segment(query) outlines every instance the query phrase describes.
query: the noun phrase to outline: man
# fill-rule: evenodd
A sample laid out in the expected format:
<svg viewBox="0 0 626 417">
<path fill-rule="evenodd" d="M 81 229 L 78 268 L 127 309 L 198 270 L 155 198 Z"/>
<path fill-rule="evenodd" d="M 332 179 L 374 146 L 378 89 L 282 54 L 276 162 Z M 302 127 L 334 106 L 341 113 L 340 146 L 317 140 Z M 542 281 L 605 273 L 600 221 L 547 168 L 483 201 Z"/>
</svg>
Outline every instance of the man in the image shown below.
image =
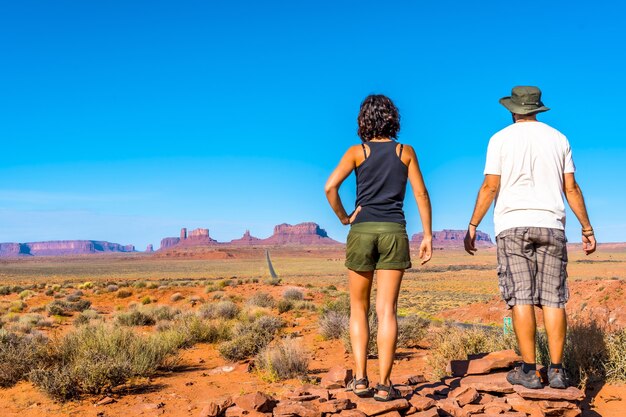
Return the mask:
<svg viewBox="0 0 626 417">
<path fill-rule="evenodd" d="M 596 242 L 581 190 L 574 177 L 575 167 L 567 138 L 555 129 L 537 120 L 536 114 L 550 110 L 541 103 L 541 91 L 536 87 L 523 86 L 513 88 L 511 96 L 502 98 L 499 102 L 512 113 L 514 123 L 495 134 L 490 140 L 487 152 L 484 182 L 480 189 L 465 239 L 465 250 L 472 256 L 476 250 L 475 241 L 477 228 L 495 198 L 494 218 L 497 248 L 499 287 L 503 298 L 512 310 L 513 324 L 523 362 L 520 366 L 509 372 L 507 381 L 534 389 L 542 388 L 541 380 L 536 370 L 535 341 L 536 324 L 534 306 L 542 307 L 551 363 L 548 369 L 549 386 L 555 388 L 566 388 L 568 384 L 562 363 L 567 324 L 564 307 L 569 295 L 566 279 L 567 251 L 566 247 L 564 195 L 582 227 L 583 250 L 588 255 L 596 250 Z"/>
</svg>

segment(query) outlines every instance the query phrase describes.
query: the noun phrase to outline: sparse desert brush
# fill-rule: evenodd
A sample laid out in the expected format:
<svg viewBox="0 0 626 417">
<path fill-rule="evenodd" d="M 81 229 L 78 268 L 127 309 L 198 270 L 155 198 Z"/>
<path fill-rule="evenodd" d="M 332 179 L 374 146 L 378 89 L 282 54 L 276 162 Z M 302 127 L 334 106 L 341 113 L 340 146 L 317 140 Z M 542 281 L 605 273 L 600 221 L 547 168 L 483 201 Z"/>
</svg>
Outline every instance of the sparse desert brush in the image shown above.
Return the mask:
<svg viewBox="0 0 626 417">
<path fill-rule="evenodd" d="M 346 334 L 349 324 L 349 316 L 343 312 L 333 311 L 331 310 L 326 313 L 321 315 L 319 321 L 319 330 L 322 337 L 326 340 L 340 339 L 345 332 Z"/>
<path fill-rule="evenodd" d="M 115 292 L 119 290 L 119 286 L 114 284 L 109 284 L 111 285 L 107 285 L 106 290 L 108 292 Z"/>
<path fill-rule="evenodd" d="M 320 314 L 322 315 L 328 312 L 333 311 L 345 314 L 349 316 L 350 312 L 350 301 L 348 293 L 342 293 L 335 297 L 326 299 L 320 309 Z"/>
<path fill-rule="evenodd" d="M 172 328 L 165 331 L 174 331 L 180 334 L 180 343 L 178 347 L 183 348 L 187 348 L 192 346 L 197 343 L 215 343 L 230 340 L 232 333 L 232 323 L 224 321 L 211 321 L 203 319 L 192 313 L 180 315 L 172 324 Z"/>
<path fill-rule="evenodd" d="M 83 283 L 78 286 L 79 289 L 91 289 L 94 287 L 94 283 L 89 281 Z"/>
<path fill-rule="evenodd" d="M 316 305 L 312 302 L 308 301 L 298 301 L 294 303 L 294 309 L 299 310 L 304 310 L 313 311 L 317 310 L 317 309 Z"/>
<path fill-rule="evenodd" d="M 61 290 L 61 285 L 57 284 L 53 284 L 55 285 L 52 285 L 51 289 L 55 292 L 57 292 Z"/>
<path fill-rule="evenodd" d="M 122 288 L 117 291 L 117 297 L 120 298 L 127 298 L 132 296 L 133 294 L 133 292 L 132 291 L 128 289 Z"/>
<path fill-rule="evenodd" d="M 378 321 L 377 316 L 373 308 L 369 310 L 368 319 L 369 331 L 370 335 L 369 342 L 367 349 L 367 354 L 371 356 L 377 356 L 378 352 L 377 338 L 378 326 Z M 349 330 L 349 326 L 347 326 L 344 331 L 341 337 L 345 350 L 350 353 L 352 352 L 350 334 Z M 349 321 L 349 315 L 348 318 Z"/>
<path fill-rule="evenodd" d="M 280 278 L 269 278 L 264 281 L 265 284 L 273 286 L 279 286 L 282 281 L 282 279 Z"/>
<path fill-rule="evenodd" d="M 136 309 L 128 312 L 120 313 L 116 316 L 116 322 L 122 325 L 127 326 L 150 326 L 155 324 L 156 320 L 151 316 L 147 314 L 142 311 Z"/>
<path fill-rule="evenodd" d="M 218 349 L 221 355 L 227 360 L 236 361 L 242 360 L 253 356 L 270 343 L 279 329 L 285 324 L 278 318 L 270 316 L 263 316 L 250 323 L 238 323 L 234 329 L 234 336 L 232 340 L 220 344 Z"/>
<path fill-rule="evenodd" d="M 146 286 L 147 289 L 156 289 L 160 286 L 155 282 L 149 282 Z"/>
<path fill-rule="evenodd" d="M 205 300 L 201 297 L 196 295 L 191 295 L 188 300 L 192 306 L 194 306 L 199 303 L 203 303 L 204 301 Z"/>
<path fill-rule="evenodd" d="M 83 311 L 78 315 L 74 321 L 74 325 L 77 326 L 88 324 L 89 324 L 91 320 L 101 319 L 97 311 L 89 309 Z"/>
<path fill-rule="evenodd" d="M 283 339 L 274 344 L 269 345 L 262 349 L 256 357 L 255 362 L 261 370 L 265 371 L 271 380 L 280 380 L 292 378 L 304 378 L 308 370 L 309 359 L 310 355 L 304 347 L 301 341 L 294 339 Z"/>
<path fill-rule="evenodd" d="M 331 285 L 329 285 L 325 288 L 328 289 L 330 291 L 336 291 L 337 289 L 335 285 L 329 284 Z"/>
<path fill-rule="evenodd" d="M 289 311 L 293 309 L 294 307 L 294 303 L 290 300 L 286 299 L 282 299 L 280 300 L 279 300 L 277 305 L 278 311 L 281 314 Z"/>
<path fill-rule="evenodd" d="M 58 300 L 56 300 L 46 305 L 46 310 L 49 316 L 60 316 L 67 315 L 68 313 L 64 304 L 64 303 Z"/>
<path fill-rule="evenodd" d="M 46 338 L 40 334 L 31 334 L 25 335 L 12 333 L 0 328 L 0 387 L 10 387 L 14 385 L 18 382 L 26 379 L 31 369 L 39 364 L 46 356 L 47 344 L 48 342 Z"/>
<path fill-rule="evenodd" d="M 25 302 L 21 300 L 17 300 L 10 303 L 8 310 L 10 312 L 16 313 L 24 311 L 27 306 Z"/>
<path fill-rule="evenodd" d="M 8 295 L 12 292 L 10 287 L 5 285 L 4 286 L 0 286 L 0 296 L 4 295 Z"/>
<path fill-rule="evenodd" d="M 216 286 L 221 289 L 227 287 L 227 286 L 231 286 L 233 285 L 233 281 L 229 279 L 224 279 L 226 280 L 221 280 L 217 281 Z"/>
<path fill-rule="evenodd" d="M 75 302 L 81 299 L 81 295 L 77 294 L 74 293 L 74 294 L 67 295 L 65 298 L 68 302 Z"/>
<path fill-rule="evenodd" d="M 44 295 L 48 296 L 52 296 L 54 293 L 54 291 L 50 288 L 49 288 L 45 290 Z"/>
<path fill-rule="evenodd" d="M 31 290 L 23 290 L 23 291 L 19 293 L 19 298 L 23 300 L 24 299 L 32 297 L 34 294 L 35 293 Z"/>
<path fill-rule="evenodd" d="M 205 287 L 205 293 L 210 293 L 215 291 L 218 289 L 212 284 L 210 284 Z"/>
<path fill-rule="evenodd" d="M 54 324 L 49 320 L 44 319 L 44 317 L 39 314 L 27 313 L 29 314 L 17 315 L 11 318 L 10 320 L 12 323 L 6 327 L 8 330 L 23 333 L 31 333 L 34 328 L 50 327 Z"/>
<path fill-rule="evenodd" d="M 415 315 L 412 315 L 398 318 L 398 335 L 397 346 L 401 348 L 412 348 L 418 346 L 419 342 L 426 336 L 430 324 L 428 320 Z"/>
<path fill-rule="evenodd" d="M 138 288 L 146 288 L 147 285 L 145 281 L 136 281 L 135 283 L 134 281 L 133 287 Z"/>
<path fill-rule="evenodd" d="M 152 301 L 151 297 L 149 296 L 144 296 L 140 301 L 142 305 L 146 305 L 151 303 Z"/>
<path fill-rule="evenodd" d="M 170 301 L 175 302 L 179 301 L 185 298 L 181 293 L 175 293 L 170 296 Z"/>
<path fill-rule="evenodd" d="M 285 300 L 298 301 L 303 300 L 304 296 L 302 291 L 296 288 L 289 288 L 283 292 L 283 297 Z"/>
<path fill-rule="evenodd" d="M 432 345 L 430 357 L 428 361 L 437 376 L 444 376 L 447 364 L 451 360 L 465 360 L 469 354 L 487 353 L 494 351 L 517 348 L 514 334 L 510 333 L 505 336 L 501 328 L 488 329 L 483 327 L 476 326 L 468 328 L 464 328 L 448 325 L 438 328 L 432 335 Z"/>
<path fill-rule="evenodd" d="M 180 314 L 180 310 L 170 307 L 166 305 L 153 305 L 155 306 L 148 307 L 143 310 L 144 312 L 152 317 L 157 321 L 164 320 L 173 320 L 176 316 Z"/>
<path fill-rule="evenodd" d="M 626 382 L 626 329 L 622 329 L 615 332 L 609 333 L 606 336 L 607 358 L 605 364 L 605 372 L 607 381 L 614 383 L 619 382 L 623 383 Z"/>
<path fill-rule="evenodd" d="M 234 302 L 227 300 L 216 303 L 205 304 L 201 306 L 198 312 L 199 316 L 206 319 L 224 319 L 228 320 L 233 319 L 238 315 L 240 310 L 238 306 Z"/>
<path fill-rule="evenodd" d="M 271 308 L 274 306 L 275 302 L 271 295 L 267 293 L 261 292 L 257 292 L 250 297 L 247 302 L 250 305 L 267 308 Z"/>
<path fill-rule="evenodd" d="M 259 279 L 257 278 L 252 278 L 251 282 L 254 283 L 258 283 L 259 281 Z"/>
<path fill-rule="evenodd" d="M 29 373 L 29 378 L 33 384 L 54 398 L 62 401 L 78 397 L 83 394 L 99 394 L 110 391 L 136 377 L 146 377 L 152 375 L 161 367 L 168 364 L 177 353 L 177 347 L 158 337 L 143 337 L 124 327 L 107 326 L 100 324 L 83 326 L 61 338 L 52 345 L 46 360 Z"/>
</svg>

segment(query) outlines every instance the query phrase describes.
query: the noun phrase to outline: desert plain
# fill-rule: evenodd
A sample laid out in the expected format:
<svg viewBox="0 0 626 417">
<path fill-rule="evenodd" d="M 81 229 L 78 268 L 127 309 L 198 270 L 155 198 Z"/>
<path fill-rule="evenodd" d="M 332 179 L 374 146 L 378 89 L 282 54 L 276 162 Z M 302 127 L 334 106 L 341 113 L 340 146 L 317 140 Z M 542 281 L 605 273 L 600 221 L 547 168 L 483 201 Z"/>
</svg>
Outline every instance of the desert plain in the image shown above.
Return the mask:
<svg viewBox="0 0 626 417">
<path fill-rule="evenodd" d="M 129 331 L 145 340 L 185 329 L 188 333 L 152 371 L 134 374 L 107 386 L 55 391 L 46 368 L 37 370 L 38 378 L 20 377 L 0 389 L 0 416 L 199 416 L 210 404 L 260 391 L 279 399 L 304 386 L 316 386 L 329 370 L 340 365 L 351 369 L 352 361 L 340 314 L 345 314 L 347 291 L 343 245 L 302 246 L 194 247 L 157 252 L 0 259 L 0 309 L 3 332 L 32 337 L 38 335 L 57 342 L 88 327 Z M 446 375 L 445 362 L 455 358 L 441 348 L 443 328 L 460 332 L 475 328 L 499 340 L 511 340 L 502 323 L 510 315 L 498 294 L 495 248 L 483 247 L 473 257 L 458 248 L 435 249 L 432 261 L 421 267 L 413 250 L 414 267 L 406 272 L 397 308 L 401 323 L 417 322 L 417 329 L 409 329 L 404 341 L 400 344 L 392 376 L 393 382 L 402 383 L 412 376 L 422 376 L 428 381 L 436 381 Z M 570 323 L 590 322 L 610 333 L 626 328 L 626 244 L 604 244 L 592 256 L 584 256 L 579 245 L 570 245 L 569 275 L 570 300 L 567 306 Z M 581 385 L 586 395 L 581 404 L 584 416 L 626 416 L 626 389 L 623 378 L 587 374 Z M 292 374 L 282 375 L 272 364 L 270 351 L 285 341 L 297 357 Z M 241 334 L 253 330 L 260 317 L 271 317 L 270 327 L 256 328 L 257 332 L 270 332 L 256 347 L 241 353 Z M 377 380 L 375 351 L 370 360 L 370 380 Z M 269 275 L 267 251 L 278 278 Z M 0 363 L 4 373 L 12 364 Z"/>
</svg>

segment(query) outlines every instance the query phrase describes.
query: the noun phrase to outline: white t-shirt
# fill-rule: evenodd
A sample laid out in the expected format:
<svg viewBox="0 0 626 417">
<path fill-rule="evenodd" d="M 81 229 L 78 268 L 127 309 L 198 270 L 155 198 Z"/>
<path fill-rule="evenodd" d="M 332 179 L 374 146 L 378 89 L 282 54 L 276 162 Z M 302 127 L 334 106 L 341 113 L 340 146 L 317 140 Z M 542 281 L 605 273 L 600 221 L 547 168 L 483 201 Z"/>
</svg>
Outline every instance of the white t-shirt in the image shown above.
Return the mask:
<svg viewBox="0 0 626 417">
<path fill-rule="evenodd" d="M 503 129 L 492 136 L 489 143 L 484 174 L 501 175 L 500 186 L 496 199 L 494 214 L 495 231 L 496 235 L 507 229 L 517 227 L 539 227 L 554 228 L 563 230 L 565 226 L 565 209 L 563 197 L 563 174 L 576 172 L 569 143 L 566 137 L 557 130 L 541 122 L 517 122 Z"/>
</svg>

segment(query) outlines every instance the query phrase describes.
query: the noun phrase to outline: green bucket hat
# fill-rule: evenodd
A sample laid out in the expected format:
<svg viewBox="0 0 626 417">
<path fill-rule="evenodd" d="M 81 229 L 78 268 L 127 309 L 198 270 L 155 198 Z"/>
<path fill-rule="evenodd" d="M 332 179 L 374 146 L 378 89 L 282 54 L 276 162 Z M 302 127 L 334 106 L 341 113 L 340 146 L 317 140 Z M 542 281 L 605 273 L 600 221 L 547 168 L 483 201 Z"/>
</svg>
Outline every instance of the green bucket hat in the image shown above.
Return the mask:
<svg viewBox="0 0 626 417">
<path fill-rule="evenodd" d="M 512 89 L 511 97 L 504 97 L 499 100 L 500 103 L 512 113 L 523 115 L 548 111 L 550 109 L 544 106 L 541 100 L 541 92 L 538 87 L 530 86 L 517 86 Z"/>
</svg>

